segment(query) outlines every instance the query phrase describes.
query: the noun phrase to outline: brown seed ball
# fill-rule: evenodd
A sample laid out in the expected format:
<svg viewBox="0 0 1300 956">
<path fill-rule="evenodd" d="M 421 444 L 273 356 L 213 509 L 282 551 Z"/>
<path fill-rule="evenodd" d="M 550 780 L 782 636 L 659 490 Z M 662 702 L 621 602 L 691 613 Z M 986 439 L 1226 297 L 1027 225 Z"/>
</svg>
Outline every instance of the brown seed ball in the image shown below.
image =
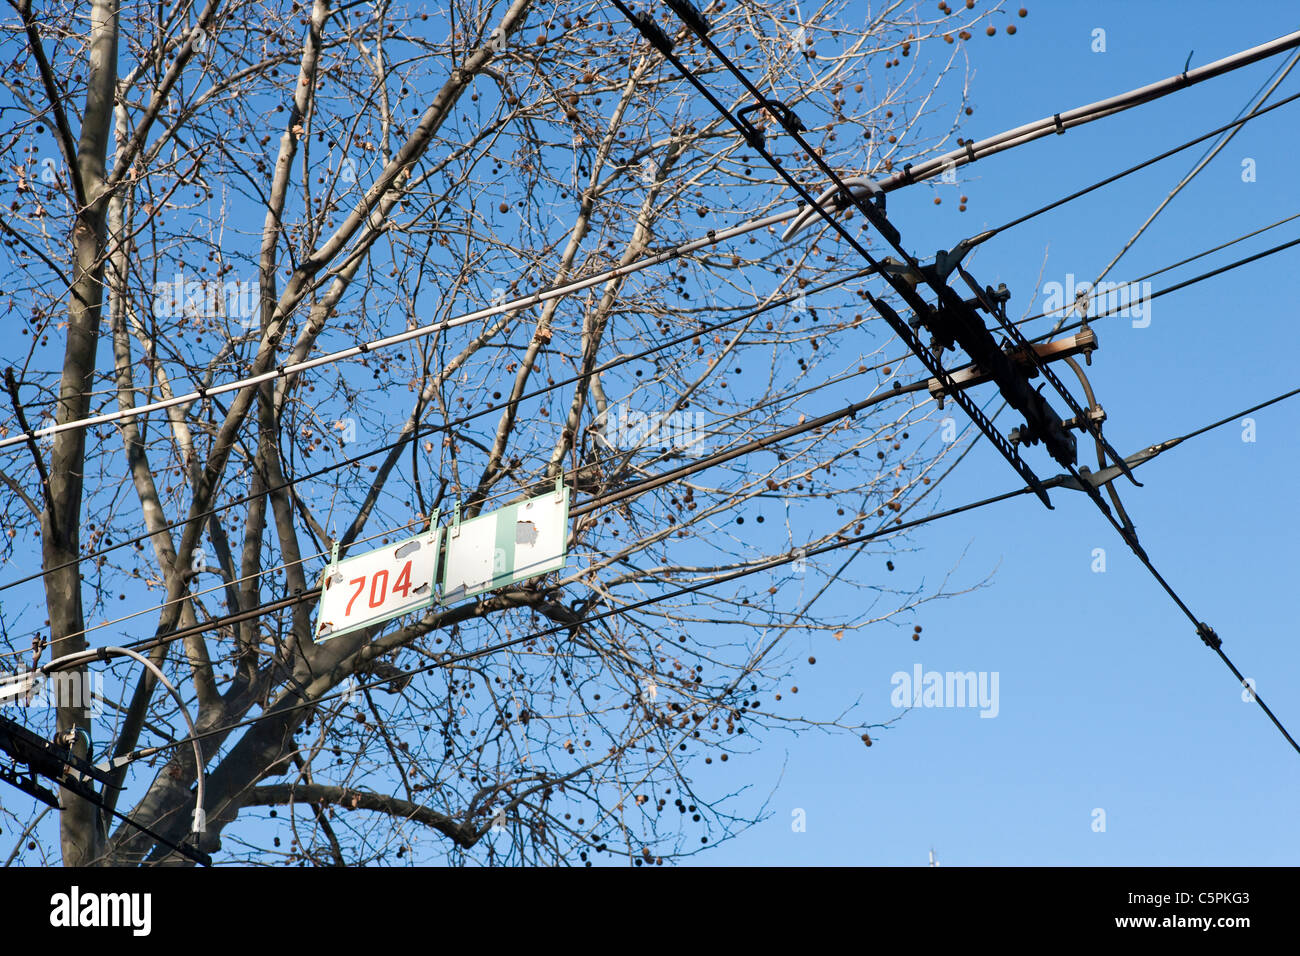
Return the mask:
<svg viewBox="0 0 1300 956">
<path fill-rule="evenodd" d="M 960 198 L 960 202 L 962 203 L 966 203 L 968 201 L 968 197 L 966 195 L 962 195 Z"/>
<path fill-rule="evenodd" d="M 798 693 L 798 689 L 797 686 L 792 686 L 791 691 L 791 693 Z"/>
<path fill-rule="evenodd" d="M 1006 33 L 1009 35 L 1014 35 L 1017 31 L 1017 27 L 1013 24 L 1008 24 L 1006 28 Z"/>
<path fill-rule="evenodd" d="M 965 114 L 968 116 L 973 115 L 973 107 L 969 106 L 965 108 Z"/>
<path fill-rule="evenodd" d="M 1025 18 L 1027 15 L 1027 8 L 1021 7 L 1018 11 L 1018 16 L 1021 18 Z"/>
<path fill-rule="evenodd" d="M 920 639 L 920 635 L 915 633 L 912 636 L 913 641 L 919 641 Z"/>
<path fill-rule="evenodd" d="M 720 759 L 725 763 L 728 759 L 728 755 L 724 753 L 724 754 L 721 755 Z"/>
<path fill-rule="evenodd" d="M 934 200 L 934 204 L 936 205 L 940 205 L 941 203 L 941 198 L 939 197 L 935 197 Z"/>
<path fill-rule="evenodd" d="M 996 33 L 996 28 L 991 25 L 986 28 L 986 34 L 989 36 L 994 36 Z"/>
<path fill-rule="evenodd" d="M 813 655 L 808 658 L 808 662 L 811 666 L 816 664 L 816 659 Z"/>
<path fill-rule="evenodd" d="M 965 5 L 967 9 L 973 9 L 975 4 L 975 0 L 965 0 Z"/>
<path fill-rule="evenodd" d="M 964 204 L 960 204 L 962 205 L 959 205 L 959 212 L 963 212 L 966 211 L 966 207 Z"/>
<path fill-rule="evenodd" d="M 944 34 L 944 41 L 949 44 L 955 43 L 951 34 Z"/>
<path fill-rule="evenodd" d="M 499 211 L 502 213 L 507 213 L 510 207 L 508 203 L 502 202 L 499 207 Z"/>
<path fill-rule="evenodd" d="M 915 625 L 914 628 L 914 632 L 919 633 L 923 632 L 922 631 L 922 627 L 919 625 Z"/>
</svg>

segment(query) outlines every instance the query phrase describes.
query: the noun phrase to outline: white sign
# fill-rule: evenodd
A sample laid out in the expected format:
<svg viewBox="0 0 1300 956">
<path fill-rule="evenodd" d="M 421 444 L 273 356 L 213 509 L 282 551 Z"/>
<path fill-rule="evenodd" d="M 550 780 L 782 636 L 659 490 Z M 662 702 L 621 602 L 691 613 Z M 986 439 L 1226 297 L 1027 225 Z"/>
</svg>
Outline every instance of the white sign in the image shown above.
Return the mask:
<svg viewBox="0 0 1300 956">
<path fill-rule="evenodd" d="M 317 643 L 433 605 L 441 530 L 434 528 L 422 534 L 330 565 L 324 574 L 315 638 Z"/>
<path fill-rule="evenodd" d="M 554 491 L 454 525 L 447 531 L 447 547 L 441 603 L 447 604 L 530 577 L 538 576 L 563 567 L 567 550 L 569 489 L 561 485 Z"/>
</svg>

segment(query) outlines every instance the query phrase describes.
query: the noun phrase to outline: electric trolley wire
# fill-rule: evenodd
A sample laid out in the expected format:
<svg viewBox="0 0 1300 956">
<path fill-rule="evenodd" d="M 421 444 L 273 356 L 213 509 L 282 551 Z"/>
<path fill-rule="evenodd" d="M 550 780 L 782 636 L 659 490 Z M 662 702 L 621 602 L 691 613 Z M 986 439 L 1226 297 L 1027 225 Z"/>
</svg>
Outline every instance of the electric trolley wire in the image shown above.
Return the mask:
<svg viewBox="0 0 1300 956">
<path fill-rule="evenodd" d="M 1200 274 L 1152 293 L 1145 298 L 1149 302 L 1267 257 L 1300 245 L 1300 237 L 1297 238 Z M 1131 307 L 1131 303 L 1117 303 L 1116 305 L 1103 311 L 1074 323 L 1056 326 L 1050 331 L 1030 341 L 1035 341 L 1084 326 L 1095 320 L 1122 312 Z M 1031 321 L 1053 315 L 1055 312 L 1046 312 L 1017 321 L 1016 325 L 1022 325 Z M 1070 308 L 1065 305 L 1064 310 L 1067 318 Z"/>
<path fill-rule="evenodd" d="M 981 243 L 1008 229 L 1023 223 L 1130 175 L 1230 129 L 1239 129 L 1249 121 L 1300 99 L 1300 91 L 1273 105 L 1208 132 L 1080 189 L 1068 195 L 1033 210 L 994 228 L 980 233 L 969 241 L 971 245 Z"/>
<path fill-rule="evenodd" d="M 319 592 L 314 589 L 226 615 L 122 646 L 137 651 L 142 651 L 279 611 L 318 598 Z M 570 510 L 571 516 L 577 517 L 609 504 L 668 483 L 671 477 L 679 477 L 710 467 L 717 462 L 712 456 L 708 459 L 689 464 L 638 483 L 634 486 L 594 498 Z M 783 430 L 787 438 L 791 433 L 808 431 L 855 414 L 867 405 L 907 392 L 916 391 L 929 383 L 924 379 L 876 397 Z M 1267 407 L 1300 393 L 1298 388 L 1164 444 L 1163 449 L 1227 423 L 1242 415 Z M 768 446 L 774 441 L 774 435 L 750 443 L 745 447 L 727 451 L 727 460 Z M 64 667 L 75 666 L 80 662 L 94 659 L 97 651 L 92 648 L 66 656 Z M 857 542 L 870 540 L 870 536 L 851 539 Z M 1075 474 L 1082 487 L 1088 483 Z M 899 528 L 911 527 L 911 524 L 899 524 Z M 809 550 L 810 555 L 821 552 Z"/>
<path fill-rule="evenodd" d="M 199 740 L 249 726 L 299 710 L 318 706 L 322 702 L 345 696 L 362 689 L 372 689 L 390 684 L 394 681 L 486 656 L 524 643 L 564 632 L 609 618 L 630 613 L 641 608 L 694 593 L 784 565 L 800 558 L 814 557 L 878 538 L 903 532 L 925 524 L 997 503 L 1032 492 L 1027 486 L 898 524 L 891 524 L 877 530 L 813 548 L 797 549 L 698 583 L 592 614 L 573 624 L 560 624 L 478 649 L 455 654 L 443 652 L 437 661 L 408 670 L 391 673 L 379 680 L 358 683 L 345 690 L 328 693 L 309 701 L 274 706 L 262 714 L 223 726 L 199 732 L 195 737 Z M 145 758 L 191 741 L 182 738 L 156 747 L 138 749 L 119 759 L 123 764 Z"/>
<path fill-rule="evenodd" d="M 166 643 L 179 638 L 203 633 L 205 629 L 213 629 L 253 619 L 264 613 L 272 613 L 283 610 L 309 599 L 315 592 L 304 592 L 305 596 L 293 596 L 265 603 L 252 608 L 246 609 L 204 622 L 200 622 L 185 629 L 168 634 L 160 635 L 137 644 L 130 644 L 124 645 L 136 649 L 143 646 L 157 646 L 150 642 L 157 640 Z M 1149 297 L 1153 299 L 1174 292 L 1254 261 L 1264 257 L 1300 244 L 1299 238 L 1264 251 L 1191 278 L 1175 285 L 1154 293 Z M 654 481 L 654 487 L 658 487 L 693 473 L 697 470 L 703 470 L 703 467 L 710 467 L 714 463 L 713 458 L 704 459 L 689 466 L 691 470 L 683 474 L 681 469 L 676 469 L 671 472 L 671 477 L 665 478 L 662 474 L 646 481 Z M 1193 260 L 1250 236 L 1266 230 L 1297 217 L 1291 216 L 1274 224 L 1228 242 L 1211 250 L 1186 259 L 1174 265 L 1179 265 Z M 1055 329 L 1051 332 L 1030 341 L 1038 341 L 1063 331 L 1067 331 L 1087 325 L 1088 321 L 1083 321 Z M 920 390 L 929 380 L 922 380 L 910 384 L 904 391 L 887 393 L 887 397 L 896 397 L 896 395 Z M 896 364 L 910 356 L 901 356 L 894 359 L 888 359 L 873 368 L 879 368 Z M 1115 308 L 1091 317 L 1093 321 L 1113 314 L 1117 311 L 1122 311 L 1124 307 L 1116 306 Z M 1047 313 L 1021 320 L 1016 324 L 1023 324 L 1038 318 L 1044 317 Z M 26 651 L 12 651 L 0 656 L 15 656 L 20 655 Z M 748 444 L 761 446 L 770 443 L 770 438 L 757 443 L 753 442 Z M 112 546 L 104 551 L 112 550 L 132 542 L 128 541 Z M 4 586 L 5 588 L 32 578 L 28 577 Z M 1155 275 L 1174 267 L 1169 266 L 1149 275 Z M 386 532 L 382 532 L 363 540 L 371 540 L 375 537 L 381 536 Z M 400 526 L 388 533 L 397 533 L 404 529 Z M 189 596 L 178 597 L 177 602 L 187 600 Z M 843 408 L 840 412 L 841 417 L 847 414 Z M 343 467 L 342 463 L 336 466 L 330 466 L 330 471 L 335 467 Z M 98 556 L 97 554 L 87 555 L 87 559 Z M 142 540 L 149 535 L 145 535 L 136 540 Z M 802 432 L 810 429 L 801 427 Z M 814 388 L 808 390 L 809 392 L 818 390 Z M 323 552 L 313 557 L 323 556 Z M 166 605 L 161 605 L 156 609 L 160 609 Z M 850 378 L 854 375 L 849 375 L 844 378 Z M 93 626 L 85 631 L 93 630 Z M 367 455 L 375 453 L 368 451 Z M 642 490 L 652 490 L 648 487 Z M 222 508 L 230 506 L 223 504 Z M 310 558 L 301 560 L 312 560 Z M 32 577 L 39 577 L 39 574 Z M 818 427 L 814 425 L 810 427 Z"/>
<path fill-rule="evenodd" d="M 422 426 L 412 434 L 344 460 L 295 477 L 268 489 L 265 493 L 271 493 L 352 465 L 430 434 L 446 430 L 498 409 L 481 409 L 445 425 Z M 1183 289 L 1300 244 L 1299 238 L 1234 261 L 1151 294 L 1152 300 Z M 1297 213 L 1137 278 L 1133 282 L 1141 282 L 1191 262 L 1300 217 Z M 632 355 L 613 359 L 596 368 L 597 372 L 640 359 L 654 351 L 687 341 L 696 335 L 734 324 L 751 316 L 747 313 L 681 336 L 660 345 Z M 184 525 L 191 519 L 182 519 L 162 526 L 154 532 L 138 535 L 86 554 L 79 561 L 89 561 L 148 539 L 152 536 Z M 202 520 L 262 496 L 257 494 L 239 497 L 198 515 L 194 520 Z M 67 562 L 0 585 L 2 591 L 41 577 L 50 571 L 61 569 L 78 562 Z M 873 270 L 866 269 L 811 289 L 811 294 L 872 274 Z M 521 402 L 578 380 L 581 376 L 575 376 L 521 397 L 515 401 Z M 1054 329 L 1030 341 L 1039 341 L 1061 332 L 1081 328 L 1089 319 Z M 911 353 L 879 362 L 869 370 L 893 366 L 912 357 Z M 1018 326 L 1054 315 L 1054 311 L 1040 313 L 1015 321 Z M 763 311 L 796 301 L 800 295 L 793 295 L 759 308 Z M 1123 311 L 1128 305 L 1119 305 L 1091 317 L 1091 321 Z M 1069 307 L 1063 305 L 1062 309 L 1068 316 Z"/>
<path fill-rule="evenodd" d="M 169 643 L 173 640 L 202 633 L 207 629 L 213 629 L 253 619 L 265 613 L 273 613 L 293 606 L 305 600 L 311 599 L 315 592 L 311 591 L 297 596 L 293 596 L 265 603 L 249 609 L 245 609 L 204 622 L 200 622 L 170 634 L 159 635 L 136 644 L 129 644 L 125 646 L 136 648 L 157 646 L 154 642 Z M 1264 251 L 1202 274 L 1175 285 L 1152 294 L 1152 299 L 1189 286 L 1279 251 L 1292 247 L 1300 243 L 1300 238 Z M 653 484 L 642 488 L 642 482 L 632 486 L 646 492 L 653 487 L 658 487 L 694 473 L 717 463 L 714 457 L 710 457 L 645 480 Z M 911 384 L 901 391 L 888 391 L 883 397 L 888 398 L 895 397 L 900 394 L 916 391 L 925 386 L 928 380 L 921 380 Z M 758 450 L 773 442 L 773 436 L 767 438 L 754 441 L 738 447 L 747 447 L 751 450 Z M 804 426 L 794 426 L 795 434 L 810 430 L 823 424 L 820 418 L 813 420 L 812 424 L 805 422 Z M 578 507 L 585 509 L 582 514 L 608 503 L 594 499 L 592 503 L 585 503 Z M 847 409 L 842 409 L 837 413 L 830 413 L 831 417 L 842 418 L 850 414 Z M 1051 334 L 1055 334 L 1059 331 L 1067 331 L 1087 323 L 1081 322 L 1066 327 L 1062 330 L 1053 330 Z M 624 497 L 631 497 L 626 488 L 612 494 L 620 495 L 619 501 Z M 897 359 L 888 360 L 876 368 L 902 361 L 906 357 L 901 357 Z M 749 452 L 741 452 L 735 455 L 728 452 L 726 461 Z M 1092 318 L 1100 318 L 1112 314 L 1120 307 Z M 1043 316 L 1036 316 L 1029 319 L 1021 320 L 1021 324 Z M 1223 245 L 1227 245 L 1240 240 L 1238 239 Z M 19 654 L 24 652 L 10 652 L 14 654 Z M 392 533 L 402 530 L 400 527 Z M 187 598 L 183 597 L 176 600 L 184 600 Z M 1269 226 L 1263 229 L 1273 228 Z M 1261 229 L 1256 232 L 1265 231 Z M 1289 220 L 1280 220 L 1284 222 Z"/>
<path fill-rule="evenodd" d="M 1152 574 L 1157 580 L 1166 590 L 1174 599 L 1179 605 L 1192 621 L 1192 622 L 1197 624 L 1197 629 L 1205 641 L 1205 643 L 1213 647 L 1225 661 L 1230 668 L 1238 677 L 1240 679 L 1239 671 L 1236 671 L 1235 666 L 1232 666 L 1232 664 L 1223 653 L 1219 642 L 1217 638 L 1218 637 L 1214 637 L 1213 643 L 1210 641 L 1208 636 L 1206 636 L 1206 630 L 1208 630 L 1205 625 L 1195 618 L 1195 615 L 1192 615 L 1190 610 L 1188 610 L 1186 605 L 1184 605 L 1182 601 L 1169 585 L 1158 573 L 1149 560 L 1150 559 L 1145 558 L 1145 554 L 1141 550 L 1138 545 L 1137 547 L 1135 541 L 1130 541 L 1130 545 L 1135 551 L 1143 561 L 1145 565 Z M 1290 735 L 1287 735 L 1286 732 L 1282 726 L 1281 722 L 1278 722 L 1277 720 L 1268 708 L 1264 704 L 1264 702 L 1260 701 L 1261 706 L 1264 706 L 1265 712 L 1269 714 L 1270 719 L 1273 719 L 1273 721 L 1279 728 L 1287 738 L 1298 751 L 1300 748 L 1296 746 L 1295 741 L 1291 739 Z M 1125 533 L 1125 529 L 1119 528 L 1119 524 L 1115 524 L 1113 516 L 1109 514 L 1109 510 L 1105 506 L 1099 499 L 1099 504 L 1106 515 L 1123 535 L 1125 535 L 1127 540 L 1127 536 Z M 716 579 L 708 581 L 697 586 L 700 588 L 705 587 L 710 587 L 715 584 L 722 583 L 727 579 L 727 575 L 722 579 Z M 762 563 L 761 566 L 756 567 L 746 571 L 749 575 L 758 570 L 764 570 Z M 837 544 L 832 546 L 844 546 L 852 541 L 854 545 L 859 541 L 851 540 L 848 542 L 837 542 Z M 633 607 L 628 607 L 628 609 L 616 609 L 621 613 L 627 613 L 627 611 L 634 609 L 634 605 Z M 1026 493 L 1028 489 L 1022 489 L 1017 492 L 1008 494 L 1019 494 Z M 902 527 L 896 528 L 888 528 L 887 531 L 901 531 Z M 486 653 L 484 652 L 473 652 L 471 656 L 477 656 L 477 654 Z M 992 503 L 993 499 L 985 499 L 985 503 Z M 905 525 L 910 528 L 916 522 Z M 820 553 L 820 549 L 816 549 L 813 553 Z M 1209 631 L 1209 636 L 1213 636 L 1213 632 Z M 555 630 L 563 630 L 563 626 L 562 628 L 555 628 Z M 1183 287 L 1188 284 L 1183 284 L 1177 287 Z M 313 701 L 311 705 L 315 705 L 317 701 Z M 512 644 L 517 643 L 517 639 L 516 641 L 512 641 Z M 1096 489 L 1092 489 L 1094 494 Z M 610 613 L 615 613 L 611 609 Z M 603 618 L 603 614 L 598 616 Z M 1074 471 L 1072 467 L 1070 471 Z M 1001 497 L 996 499 L 1002 499 Z"/>
<path fill-rule="evenodd" d="M 394 680 L 417 675 L 482 657 L 522 644 L 680 597 L 790 563 L 800 557 L 814 557 L 909 530 L 916 527 L 1031 493 L 1033 488 L 1027 486 L 900 523 L 887 523 L 875 530 L 812 548 L 800 548 L 706 580 L 593 614 L 577 622 L 557 625 L 471 651 L 441 653 L 434 662 L 326 694 L 309 701 L 275 705 L 263 714 L 197 733 L 195 740 L 223 734 L 351 694 L 362 688 L 372 689 L 391 684 Z M 1235 420 L 1244 414 L 1262 409 L 1300 394 L 1297 388 L 1153 447 L 1165 450 Z M 191 743 L 190 739 L 178 739 L 154 747 L 138 749 L 118 759 L 123 764 L 146 758 L 173 748 Z M 1252 687 L 1254 699 L 1298 752 L 1300 748 Z M 1251 687 L 1219 647 L 1211 645 L 1245 687 Z M 1154 576 L 1182 608 L 1186 607 L 1163 578 L 1151 567 Z M 1200 628 L 1205 626 L 1188 611 L 1184 611 Z M 1052 479 L 1051 484 L 1059 484 L 1061 479 Z"/>
<path fill-rule="evenodd" d="M 1231 141 L 1241 127 L 1234 125 L 1232 131 L 1218 143 L 1211 147 L 1155 209 L 1104 269 L 1096 281 L 1101 281 L 1132 247 L 1137 240 L 1183 188 Z M 1266 111 L 1260 109 L 1300 60 L 1300 52 L 1288 62 L 1280 66 L 1261 88 L 1268 87 L 1261 95 L 1257 93 L 1258 101 L 1247 119 Z M 1239 118 L 1250 106 L 1250 101 L 1238 113 Z"/>
<path fill-rule="evenodd" d="M 1196 625 L 1198 634 L 1207 645 L 1213 648 L 1242 684 L 1246 684 L 1245 680 L 1237 669 L 1223 652 L 1221 648 L 1221 642 L 1211 629 L 1196 617 L 1178 595 L 1153 566 L 1143 550 L 1137 544 L 1135 540 L 1129 540 L 1127 529 L 1121 528 L 1104 504 L 1096 494 L 1096 489 L 1092 487 L 1091 491 L 1095 500 L 1105 515 L 1121 534 L 1134 552 L 1175 602 L 1190 620 Z M 675 594 L 681 594 L 722 583 L 735 577 L 755 572 L 784 563 L 790 559 L 788 555 L 783 559 L 779 559 L 772 563 L 766 562 L 750 569 L 745 569 L 741 572 L 730 575 L 726 575 L 719 579 L 714 579 L 688 589 L 681 589 Z M 1256 694 L 1255 698 L 1261 707 L 1296 750 L 1300 753 L 1300 748 L 1287 732 L 1281 723 L 1263 701 Z M 157 841 L 181 852 L 186 852 L 183 848 L 175 845 L 153 833 L 147 829 L 114 810 L 114 815 L 120 817 L 148 834 Z M 986 499 L 982 502 L 972 503 L 971 507 L 976 507 L 1002 500 L 1008 497 L 1028 492 L 1031 488 L 1025 488 L 1016 492 L 1012 492 L 990 499 Z M 858 536 L 858 538 L 843 542 L 839 542 L 830 546 L 813 550 L 812 554 L 818 554 L 825 550 L 831 550 L 854 543 L 858 543 L 867 536 Z M 612 609 L 608 612 L 593 616 L 590 620 L 596 620 L 613 613 L 627 613 L 646 602 L 637 602 L 639 603 L 626 608 Z M 900 531 L 907 527 L 915 526 L 925 520 L 933 520 L 941 515 L 936 515 L 929 518 L 907 523 L 907 525 L 894 528 L 886 528 L 884 532 Z M 464 655 L 459 655 L 457 659 L 467 659 L 488 653 L 493 649 L 482 649 L 482 650 Z M 129 414 L 121 417 L 135 417 L 148 411 L 147 407 L 143 409 L 133 409 Z M 206 397 L 212 390 L 202 389 L 198 392 L 199 397 Z M 499 647 L 508 646 L 521 642 L 522 637 Z M 1287 245 L 1261 255 L 1266 255 L 1287 247 L 1292 244 Z M 314 706 L 319 700 L 297 706 Z M 215 730 L 204 733 L 203 737 L 219 732 Z M 284 373 L 284 367 L 282 366 L 276 371 L 282 374 Z M 956 512 L 956 511 L 941 513 L 942 517 Z M 363 353 L 368 350 L 364 347 L 360 347 L 359 352 Z M 1174 288 L 1181 288 L 1191 283 L 1184 283 Z M 560 627 L 551 629 L 552 632 L 564 629 Z M 263 715 L 263 717 L 254 719 L 264 719 L 272 715 Z M 409 440 L 418 436 L 407 436 Z M 1215 274 L 1227 270 L 1217 270 Z M 14 436 L 21 440 L 23 436 Z M 455 663 L 454 659 L 446 663 Z M 1258 256 L 1246 261 L 1253 261 Z M 755 95 L 760 95 L 755 89 Z M 1075 469 L 1069 468 L 1072 473 Z M 195 739 L 201 736 L 196 734 Z M 946 374 L 940 378 L 946 378 Z M 421 668 L 425 670 L 429 668 Z"/>
</svg>

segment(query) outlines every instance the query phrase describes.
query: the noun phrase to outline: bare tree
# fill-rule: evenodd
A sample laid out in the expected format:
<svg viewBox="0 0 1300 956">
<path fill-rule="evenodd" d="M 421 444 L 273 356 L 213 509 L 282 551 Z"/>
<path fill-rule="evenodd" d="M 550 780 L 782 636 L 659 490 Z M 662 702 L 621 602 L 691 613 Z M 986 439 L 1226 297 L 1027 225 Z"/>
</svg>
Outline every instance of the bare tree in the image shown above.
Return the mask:
<svg viewBox="0 0 1300 956">
<path fill-rule="evenodd" d="M 826 230 L 786 246 L 771 226 L 565 295 L 326 365 L 8 449 L 0 468 L 8 579 L 41 567 L 44 576 L 3 594 L 4 666 L 11 671 L 90 647 L 189 630 L 149 651 L 196 715 L 207 778 L 205 848 L 231 860 L 338 865 L 390 860 L 572 863 L 602 852 L 661 863 L 738 834 L 753 817 L 712 765 L 780 730 L 823 725 L 868 737 L 873 718 L 846 702 L 782 699 L 792 631 L 842 636 L 940 595 L 892 588 L 882 558 L 850 569 L 839 552 L 823 559 L 857 595 L 853 616 L 822 616 L 796 592 L 824 561 L 798 555 L 898 519 L 943 470 L 929 404 L 906 397 L 708 468 L 709 457 L 893 384 L 883 326 L 862 310 L 860 263 Z M 605 3 L 451 2 L 435 15 L 383 2 L 44 3 L 11 0 L 4 29 L 0 151 L 7 176 L 3 236 L 15 403 L 0 421 L 5 435 L 169 399 L 625 266 L 719 228 L 788 208 L 794 199 L 725 122 Z M 828 163 L 853 174 L 876 175 L 945 145 L 968 113 L 965 42 L 993 10 L 831 2 L 812 7 L 747 0 L 710 9 L 716 36 L 772 95 L 798 111 Z M 266 604 L 316 590 L 332 544 L 354 552 L 407 535 L 456 503 L 467 517 L 567 481 L 577 501 L 597 501 L 673 468 L 680 478 L 582 513 L 573 523 L 566 569 L 414 617 L 314 644 L 312 602 Z M 44 859 L 54 818 L 66 864 L 181 862 L 167 847 L 67 791 L 59 815 L 20 811 L 12 861 Z M 96 762 L 158 744 L 177 727 L 177 706 L 150 673 L 124 661 L 112 670 L 130 685 L 101 721 L 65 702 L 54 727 Z M 189 745 L 118 768 L 108 802 L 172 841 L 189 833 L 197 768 Z M 744 105 L 742 91 L 663 10 L 685 58 L 730 106 Z M 770 129 L 785 166 L 817 189 L 816 167 Z M 519 638 L 511 647 L 467 661 L 445 656 Z M 291 828 L 287 847 L 265 820 Z"/>
</svg>

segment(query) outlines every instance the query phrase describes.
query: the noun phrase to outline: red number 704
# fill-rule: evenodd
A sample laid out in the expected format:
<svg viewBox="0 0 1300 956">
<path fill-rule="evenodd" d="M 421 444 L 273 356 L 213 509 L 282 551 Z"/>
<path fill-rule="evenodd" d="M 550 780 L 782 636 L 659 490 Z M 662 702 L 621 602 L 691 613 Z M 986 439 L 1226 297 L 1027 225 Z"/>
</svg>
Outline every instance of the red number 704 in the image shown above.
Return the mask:
<svg viewBox="0 0 1300 956">
<path fill-rule="evenodd" d="M 389 572 L 385 569 L 375 572 L 370 579 L 368 602 L 369 608 L 379 608 L 387 597 Z M 392 589 L 393 593 L 405 598 L 410 591 L 412 562 L 407 560 Z M 356 585 L 356 590 L 348 602 L 345 611 L 345 616 L 350 616 L 355 602 L 365 589 L 367 577 L 363 576 L 348 581 L 349 585 Z"/>
</svg>

